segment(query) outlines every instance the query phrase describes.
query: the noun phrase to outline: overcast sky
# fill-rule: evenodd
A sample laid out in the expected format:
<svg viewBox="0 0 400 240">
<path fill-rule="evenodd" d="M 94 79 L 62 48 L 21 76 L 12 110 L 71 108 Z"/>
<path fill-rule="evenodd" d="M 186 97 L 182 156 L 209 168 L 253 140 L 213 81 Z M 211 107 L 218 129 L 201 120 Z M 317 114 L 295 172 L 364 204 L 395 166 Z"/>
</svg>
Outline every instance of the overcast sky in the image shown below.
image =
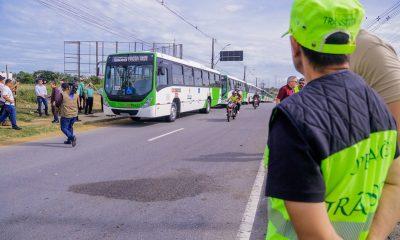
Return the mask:
<svg viewBox="0 0 400 240">
<path fill-rule="evenodd" d="M 281 84 L 283 79 L 289 75 L 300 75 L 292 68 L 288 38 L 279 37 L 288 29 L 291 0 L 165 0 L 166 4 L 179 12 L 205 32 L 218 40 L 217 51 L 227 44 L 232 44 L 227 50 L 244 50 L 245 54 L 244 64 L 248 66 L 250 72 L 248 76 L 249 81 L 254 82 L 256 77 L 262 79 L 268 86 Z M 57 12 L 42 5 L 36 0 L 0 0 L 0 30 L 0 70 L 4 70 L 6 63 L 13 72 L 23 71 L 47 70 L 64 71 L 64 48 L 63 41 L 68 40 L 129 41 L 135 41 L 130 37 L 117 36 L 78 20 L 63 16 Z M 155 0 L 45 0 L 51 2 L 63 2 L 86 11 L 121 32 L 126 36 L 133 36 L 149 42 L 176 42 L 184 44 L 184 57 L 209 65 L 211 56 L 211 40 L 201 34 L 170 13 Z M 367 18 L 374 18 L 394 4 L 396 0 L 361 0 L 366 9 Z M 400 34 L 396 34 L 400 29 L 400 18 L 393 19 L 390 23 L 379 29 L 376 33 L 391 41 L 395 48 L 399 47 Z M 243 63 L 219 63 L 217 67 L 238 77 L 243 77 Z"/>
</svg>

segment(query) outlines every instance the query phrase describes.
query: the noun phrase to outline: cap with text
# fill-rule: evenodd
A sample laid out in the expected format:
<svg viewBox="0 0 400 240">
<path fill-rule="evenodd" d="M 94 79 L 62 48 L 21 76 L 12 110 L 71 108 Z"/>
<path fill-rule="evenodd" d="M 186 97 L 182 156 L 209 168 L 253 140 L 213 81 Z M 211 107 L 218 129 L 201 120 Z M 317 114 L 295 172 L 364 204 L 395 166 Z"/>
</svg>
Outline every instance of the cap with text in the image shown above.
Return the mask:
<svg viewBox="0 0 400 240">
<path fill-rule="evenodd" d="M 335 54 L 350 54 L 354 52 L 356 47 L 356 38 L 360 30 L 361 24 L 363 20 L 365 12 L 363 7 L 358 0 L 294 0 L 291 13 L 290 28 L 288 33 L 292 35 L 300 45 L 311 50 L 322 53 Z M 349 42 L 346 44 L 327 44 L 326 39 L 333 34 L 340 32 L 349 35 Z"/>
</svg>

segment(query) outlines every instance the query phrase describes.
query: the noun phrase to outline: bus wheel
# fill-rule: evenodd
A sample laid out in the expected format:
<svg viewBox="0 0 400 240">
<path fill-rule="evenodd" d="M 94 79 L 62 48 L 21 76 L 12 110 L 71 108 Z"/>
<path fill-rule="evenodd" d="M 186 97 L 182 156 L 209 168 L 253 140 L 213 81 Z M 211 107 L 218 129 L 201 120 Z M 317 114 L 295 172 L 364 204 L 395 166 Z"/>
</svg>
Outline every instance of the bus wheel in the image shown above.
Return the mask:
<svg viewBox="0 0 400 240">
<path fill-rule="evenodd" d="M 206 103 L 206 107 L 205 108 L 200 110 L 201 113 L 205 113 L 206 114 L 210 113 L 211 109 L 211 103 L 210 99 L 207 99 Z"/>
<path fill-rule="evenodd" d="M 171 107 L 171 111 L 170 115 L 166 117 L 166 120 L 169 122 L 174 122 L 176 120 L 178 113 L 177 105 L 176 102 L 172 102 Z"/>
<path fill-rule="evenodd" d="M 141 118 L 139 117 L 131 117 L 131 120 L 136 122 L 141 120 Z"/>
</svg>

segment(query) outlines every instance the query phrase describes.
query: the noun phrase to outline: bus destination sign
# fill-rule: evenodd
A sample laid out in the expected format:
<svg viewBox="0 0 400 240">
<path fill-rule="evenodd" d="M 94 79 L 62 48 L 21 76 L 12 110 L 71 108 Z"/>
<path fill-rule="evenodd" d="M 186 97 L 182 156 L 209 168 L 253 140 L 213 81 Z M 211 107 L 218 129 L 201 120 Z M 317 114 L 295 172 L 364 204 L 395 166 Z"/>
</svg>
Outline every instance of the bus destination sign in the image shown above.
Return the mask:
<svg viewBox="0 0 400 240">
<path fill-rule="evenodd" d="M 110 60 L 111 63 L 147 63 L 152 62 L 152 55 L 128 55 L 124 56 L 111 56 L 109 60 Z"/>
</svg>

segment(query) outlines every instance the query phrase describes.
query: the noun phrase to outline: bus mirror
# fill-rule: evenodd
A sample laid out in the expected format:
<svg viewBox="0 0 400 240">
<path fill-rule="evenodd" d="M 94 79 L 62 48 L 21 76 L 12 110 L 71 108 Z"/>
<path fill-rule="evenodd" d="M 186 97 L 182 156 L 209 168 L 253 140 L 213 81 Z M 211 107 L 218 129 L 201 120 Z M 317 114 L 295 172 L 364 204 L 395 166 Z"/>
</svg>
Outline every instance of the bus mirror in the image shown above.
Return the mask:
<svg viewBox="0 0 400 240">
<path fill-rule="evenodd" d="M 166 68 L 164 67 L 158 67 L 158 75 L 162 75 L 162 76 L 166 75 Z"/>
</svg>

